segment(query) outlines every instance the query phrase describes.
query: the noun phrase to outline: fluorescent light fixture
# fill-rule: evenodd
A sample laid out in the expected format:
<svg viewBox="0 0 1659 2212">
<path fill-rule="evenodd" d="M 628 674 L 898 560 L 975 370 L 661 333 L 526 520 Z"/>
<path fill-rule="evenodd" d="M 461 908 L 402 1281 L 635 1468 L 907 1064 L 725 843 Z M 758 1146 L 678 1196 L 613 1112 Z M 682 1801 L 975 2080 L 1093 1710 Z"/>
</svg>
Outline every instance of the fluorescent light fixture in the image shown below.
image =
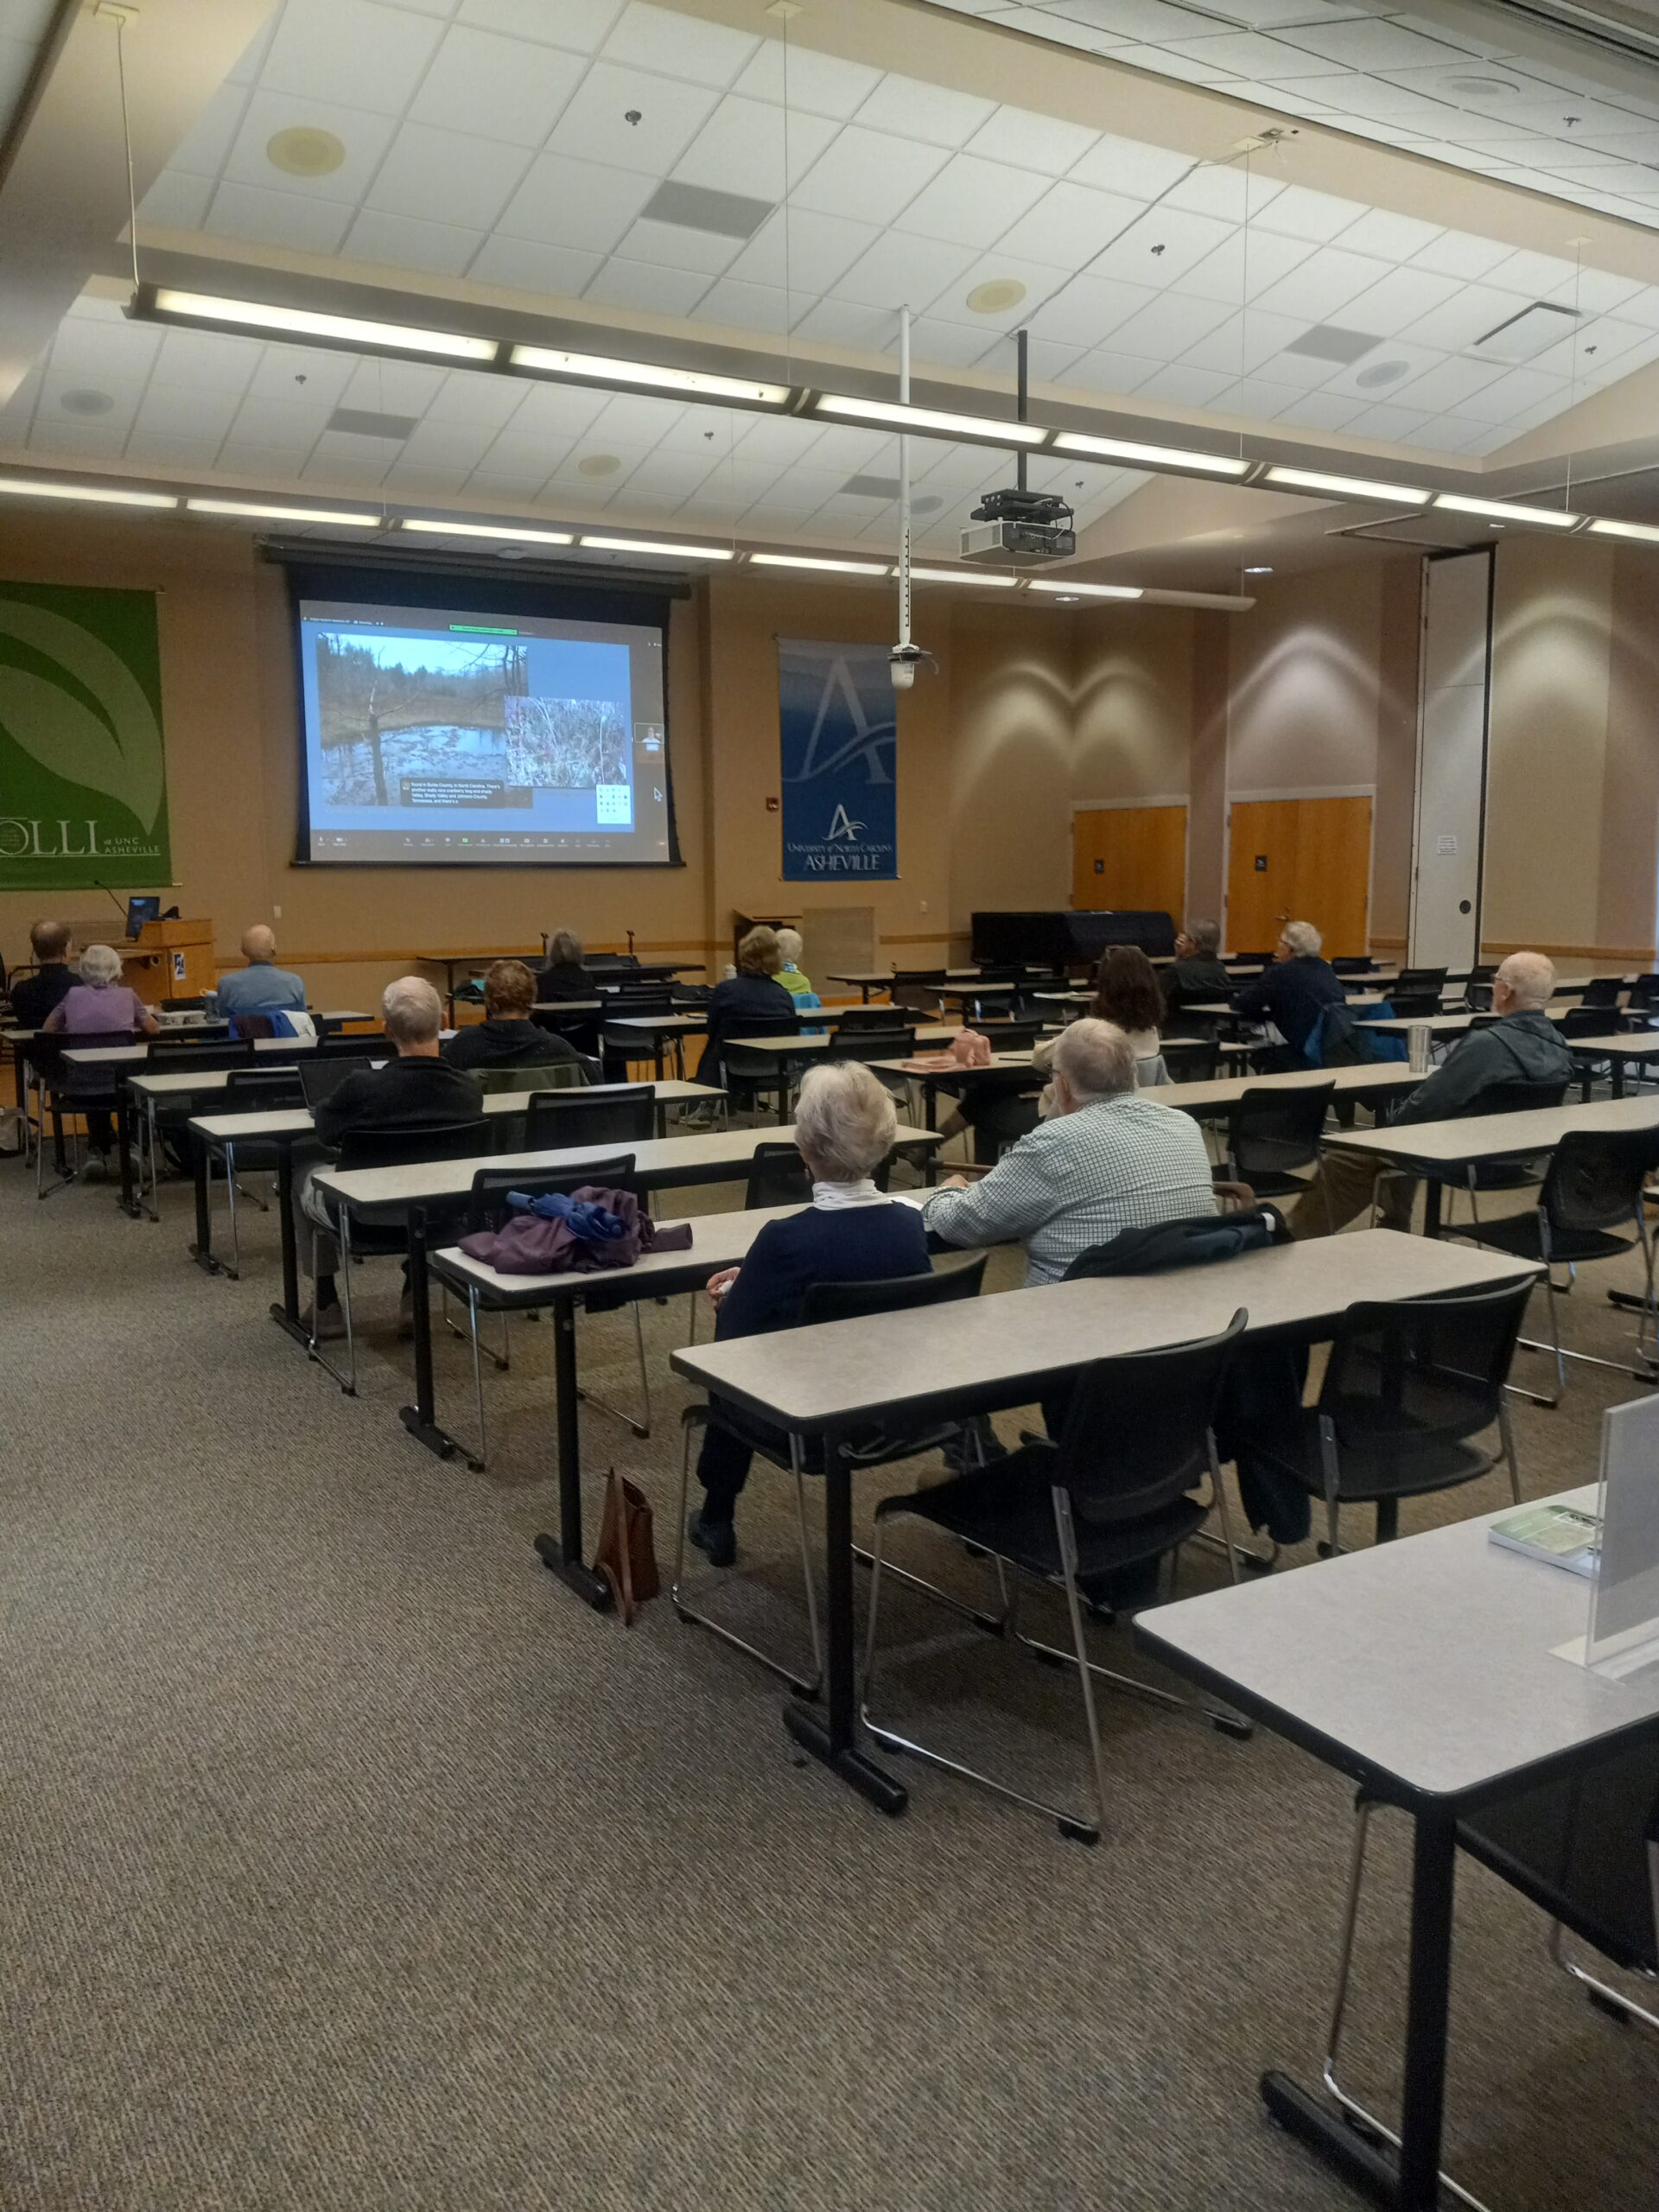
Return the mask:
<svg viewBox="0 0 1659 2212">
<path fill-rule="evenodd" d="M 607 536 L 584 535 L 578 540 L 582 548 L 667 557 L 728 561 L 734 557 L 734 550 L 704 545 L 678 544 L 649 541 L 639 541 Z"/>
<path fill-rule="evenodd" d="M 52 481 L 0 477 L 0 494 L 94 502 L 150 509 L 174 509 L 179 505 L 176 495 L 80 485 L 66 481 Z"/>
<path fill-rule="evenodd" d="M 1576 528 L 1582 518 L 1577 514 L 1515 503 L 1487 500 L 1451 493 L 1440 493 L 1433 501 L 1436 507 L 1496 520 L 1535 524 L 1552 529 L 1568 530 Z"/>
<path fill-rule="evenodd" d="M 1020 579 L 1012 575 L 975 569 L 938 569 L 912 566 L 911 575 L 912 582 L 1012 588 Z"/>
<path fill-rule="evenodd" d="M 813 399 L 811 411 L 816 415 L 864 423 L 881 427 L 1007 446 L 1034 448 L 1043 445 L 1051 435 L 1047 427 L 831 393 L 820 393 Z"/>
<path fill-rule="evenodd" d="M 499 524 L 478 524 L 434 518 L 404 518 L 399 526 L 405 531 L 567 547 L 576 542 L 572 533 Z"/>
<path fill-rule="evenodd" d="M 1138 600 L 1143 595 L 1141 588 L 1057 580 L 1033 579 L 1027 587 L 1031 591 L 1050 594 L 1076 595 L 1129 601 Z"/>
<path fill-rule="evenodd" d="M 1236 479 L 1244 476 L 1254 464 L 1247 460 L 1182 448 L 1101 437 L 1077 432 L 1060 432 L 1054 437 L 1054 450 L 1154 469 L 1162 468 L 1180 469 Z"/>
<path fill-rule="evenodd" d="M 1589 530 L 1592 533 L 1649 543 L 1659 543 L 1659 529 L 1652 526 L 1608 519 L 1599 519 L 1590 522 Z"/>
<path fill-rule="evenodd" d="M 150 296 L 141 287 L 134 308 L 140 318 L 210 325 L 255 334 L 302 338 L 343 347 L 417 354 L 480 364 L 493 364 L 499 353 L 497 340 L 251 301 L 160 288 Z"/>
<path fill-rule="evenodd" d="M 232 518 L 268 519 L 370 528 L 383 527 L 383 518 L 377 514 L 189 497 L 184 502 L 188 512 Z"/>
<path fill-rule="evenodd" d="M 1423 507 L 1432 496 L 1426 489 L 1395 483 L 1274 465 L 1266 471 L 1266 482 L 1287 489 L 1324 493 L 1339 497 L 1375 499 L 1391 505 Z"/>
<path fill-rule="evenodd" d="M 513 345 L 507 354 L 508 366 L 532 374 L 608 387 L 617 385 L 671 392 L 688 398 L 738 403 L 745 406 L 781 409 L 788 405 L 792 393 L 790 386 L 645 363 L 527 345 Z"/>
<path fill-rule="evenodd" d="M 866 563 L 842 559 L 791 556 L 773 553 L 761 552 L 749 555 L 749 562 L 752 566 L 772 567 L 882 578 L 889 573 L 887 564 Z"/>
</svg>

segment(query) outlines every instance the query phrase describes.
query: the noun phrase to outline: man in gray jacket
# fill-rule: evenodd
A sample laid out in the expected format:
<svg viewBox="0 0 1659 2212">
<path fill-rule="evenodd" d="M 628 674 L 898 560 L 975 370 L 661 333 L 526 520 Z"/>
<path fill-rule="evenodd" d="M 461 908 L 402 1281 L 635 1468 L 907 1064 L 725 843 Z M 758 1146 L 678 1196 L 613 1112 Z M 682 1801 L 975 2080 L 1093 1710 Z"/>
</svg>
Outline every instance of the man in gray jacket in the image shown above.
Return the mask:
<svg viewBox="0 0 1659 2212">
<path fill-rule="evenodd" d="M 1547 957 L 1523 950 L 1509 956 L 1497 970 L 1493 986 L 1492 1009 L 1501 1019 L 1491 1027 L 1469 1029 L 1441 1065 L 1409 1094 L 1393 1118 L 1397 1122 L 1426 1122 L 1480 1114 L 1493 1092 L 1521 1084 L 1557 1089 L 1573 1077 L 1573 1063 L 1561 1035 L 1545 1014 L 1554 988 L 1555 970 Z M 1293 1235 L 1305 1238 L 1322 1236 L 1341 1227 L 1373 1202 L 1384 1164 L 1336 1150 L 1325 1154 L 1318 1176 L 1288 1217 Z M 1417 1189 L 1416 1179 L 1395 1173 L 1384 1184 L 1380 1205 L 1382 1226 L 1408 1230 Z"/>
</svg>

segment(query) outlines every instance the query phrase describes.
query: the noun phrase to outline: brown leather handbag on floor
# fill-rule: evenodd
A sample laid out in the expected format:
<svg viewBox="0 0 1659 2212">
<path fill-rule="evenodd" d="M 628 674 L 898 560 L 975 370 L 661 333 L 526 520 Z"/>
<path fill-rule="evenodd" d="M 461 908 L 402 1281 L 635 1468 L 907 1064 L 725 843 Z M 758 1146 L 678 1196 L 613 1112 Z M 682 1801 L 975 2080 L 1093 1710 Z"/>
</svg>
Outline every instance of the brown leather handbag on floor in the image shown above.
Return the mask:
<svg viewBox="0 0 1659 2212">
<path fill-rule="evenodd" d="M 638 1605 L 659 1594 L 662 1584 L 654 1549 L 652 1511 L 648 1501 L 639 1487 L 612 1468 L 607 1478 L 594 1571 L 607 1580 L 625 1626 L 631 1624 Z"/>
</svg>

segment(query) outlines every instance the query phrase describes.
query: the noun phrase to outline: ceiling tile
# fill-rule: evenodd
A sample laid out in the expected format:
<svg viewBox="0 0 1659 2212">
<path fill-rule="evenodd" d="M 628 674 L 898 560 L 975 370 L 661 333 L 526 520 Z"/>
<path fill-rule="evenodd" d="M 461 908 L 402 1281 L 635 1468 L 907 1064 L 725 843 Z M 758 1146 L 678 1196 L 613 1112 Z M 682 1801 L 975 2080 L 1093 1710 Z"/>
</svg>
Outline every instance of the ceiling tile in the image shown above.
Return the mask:
<svg viewBox="0 0 1659 2212">
<path fill-rule="evenodd" d="M 406 466 L 453 468 L 468 474 L 480 466 L 496 434 L 488 424 L 429 421 L 422 423 L 404 446 L 399 472 Z"/>
<path fill-rule="evenodd" d="M 1427 37 L 1398 23 L 1368 15 L 1337 23 L 1303 22 L 1283 35 L 1306 52 L 1358 71 L 1376 71 L 1446 67 L 1466 63 L 1468 49 L 1446 40 Z"/>
<path fill-rule="evenodd" d="M 151 386 L 239 393 L 246 390 L 262 353 L 257 341 L 211 333 L 176 330 L 165 334 L 150 372 Z M 54 347 L 54 366 L 61 365 L 59 348 Z"/>
<path fill-rule="evenodd" d="M 1456 281 L 1414 267 L 1395 268 L 1368 289 L 1349 298 L 1334 318 L 1348 327 L 1385 336 L 1405 328 L 1446 302 L 1458 296 L 1462 288 Z"/>
<path fill-rule="evenodd" d="M 895 231 L 886 233 L 836 282 L 836 296 L 862 305 L 896 309 L 907 304 L 916 308 L 931 302 L 974 262 L 972 250 Z"/>
<path fill-rule="evenodd" d="M 1043 196 L 1047 187 L 1044 179 L 1034 172 L 963 154 L 953 157 L 906 207 L 902 219 L 906 232 L 982 249 L 990 246 Z"/>
<path fill-rule="evenodd" d="M 569 449 L 568 442 L 539 438 L 510 429 L 500 434 L 490 445 L 478 468 L 497 478 L 510 477 L 518 480 L 526 495 L 540 486 L 566 458 Z"/>
<path fill-rule="evenodd" d="M 1241 77 L 1270 81 L 1326 73 L 1328 65 L 1318 56 L 1273 38 L 1251 32 L 1230 32 L 1175 41 L 1158 41 L 1165 51 L 1185 57 L 1201 67 L 1211 79 Z"/>
<path fill-rule="evenodd" d="M 779 37 L 767 37 L 739 76 L 733 89 L 742 93 L 785 105 L 791 111 L 817 114 L 841 120 L 849 120 L 878 83 L 881 72 L 866 65 L 816 53 Z"/>
<path fill-rule="evenodd" d="M 332 405 L 287 399 L 246 397 L 242 403 L 229 434 L 232 442 L 283 454 L 291 467 L 296 457 L 308 454 L 325 430 Z"/>
<path fill-rule="evenodd" d="M 1259 295 L 1255 303 L 1265 312 L 1302 316 L 1310 322 L 1343 320 L 1346 303 L 1389 274 L 1386 264 L 1373 257 L 1351 254 L 1334 247 L 1320 248 L 1296 269 Z"/>
<path fill-rule="evenodd" d="M 459 21 L 480 28 L 583 53 L 596 52 L 622 12 L 623 0 L 461 0 Z"/>
<path fill-rule="evenodd" d="M 28 442 L 34 451 L 86 459 L 109 461 L 121 457 L 128 435 L 124 423 L 60 416 L 44 420 L 38 413 Z"/>
<path fill-rule="evenodd" d="M 874 87 L 856 116 L 861 126 L 958 149 L 995 113 L 996 103 L 907 76 L 890 73 Z"/>
<path fill-rule="evenodd" d="M 1180 276 L 1174 289 L 1192 296 L 1218 300 L 1235 308 L 1246 300 L 1255 300 L 1307 259 L 1316 249 L 1310 241 L 1242 227 Z"/>
<path fill-rule="evenodd" d="M 828 290 L 838 276 L 881 234 L 875 225 L 790 206 L 771 217 L 740 253 L 727 272 L 729 277 L 787 289 L 798 306 L 807 297 Z"/>
<path fill-rule="evenodd" d="M 609 402 L 610 394 L 588 388 L 532 382 L 524 388 L 522 402 L 512 417 L 512 426 L 522 434 L 539 436 L 550 444 L 563 444 L 587 433 Z"/>
<path fill-rule="evenodd" d="M 410 461 L 406 447 L 404 460 L 393 465 L 382 481 L 382 492 L 391 499 L 410 502 L 423 500 L 448 502 L 465 493 L 471 472 L 467 467 L 447 467 Z"/>
<path fill-rule="evenodd" d="M 920 374 L 930 365 L 961 368 L 976 364 L 995 366 L 1005 353 L 1009 374 L 1013 373 L 1014 353 L 1005 334 L 994 327 L 973 326 L 924 315 L 912 322 L 912 358 Z"/>
<path fill-rule="evenodd" d="M 428 364 L 365 359 L 357 364 L 341 396 L 341 404 L 356 410 L 419 416 L 442 387 L 450 372 Z"/>
<path fill-rule="evenodd" d="M 1340 233 L 1344 251 L 1370 253 L 1393 262 L 1404 262 L 1426 252 L 1444 233 L 1434 225 L 1376 208 L 1369 210 Z"/>
<path fill-rule="evenodd" d="M 1501 367 L 1459 357 L 1440 359 L 1438 365 L 1396 386 L 1395 394 L 1402 403 L 1437 415 L 1459 409 L 1469 396 L 1484 389 L 1504 372 Z"/>
<path fill-rule="evenodd" d="M 1566 380 L 1524 368 L 1513 370 L 1459 402 L 1459 415 L 1477 421 L 1497 423 L 1507 423 L 1523 411 L 1553 400 L 1564 400 L 1569 394 Z"/>
<path fill-rule="evenodd" d="M 944 164 L 947 157 L 944 149 L 852 125 L 847 126 L 806 175 L 794 198 L 804 207 L 881 224 L 892 222 Z"/>
<path fill-rule="evenodd" d="M 1079 344 L 1053 340 L 1033 336 L 1028 342 L 1029 372 L 1033 382 L 1052 384 L 1063 383 L 1071 366 L 1086 348 Z"/>
<path fill-rule="evenodd" d="M 392 118 L 363 110 L 300 96 L 270 93 L 261 89 L 253 95 L 226 160 L 224 175 L 226 181 L 288 193 L 292 196 L 357 204 L 367 188 L 397 128 Z M 266 149 L 276 134 L 296 126 L 327 130 L 340 138 L 346 152 L 340 167 L 328 175 L 310 178 L 293 176 L 275 168 Z"/>
<path fill-rule="evenodd" d="M 1183 153 L 1104 133 L 1067 169 L 1068 181 L 1149 202 L 1173 186 L 1192 167 L 1192 158 Z"/>
<path fill-rule="evenodd" d="M 1298 186 L 1290 186 L 1270 203 L 1259 219 L 1265 229 L 1321 243 L 1334 239 L 1368 210 L 1362 203 Z"/>
<path fill-rule="evenodd" d="M 1411 265 L 1469 282 L 1479 279 L 1509 257 L 1510 248 L 1493 241 L 1455 230 L 1448 230 L 1413 255 Z"/>
<path fill-rule="evenodd" d="M 699 321 L 714 321 L 738 329 L 780 335 L 787 332 L 793 319 L 790 297 L 779 287 L 746 283 L 727 276 L 712 285 L 694 310 Z"/>
<path fill-rule="evenodd" d="M 1217 219 L 1160 207 L 1149 211 L 1096 257 L 1088 272 L 1095 276 L 1148 284 L 1159 289 L 1171 285 L 1230 235 L 1230 226 Z"/>
<path fill-rule="evenodd" d="M 325 432 L 300 473 L 304 480 L 367 488 L 379 486 L 397 454 L 397 448 L 389 442 L 363 438 L 344 434 Z"/>
<path fill-rule="evenodd" d="M 717 103 L 718 94 L 710 89 L 600 60 L 592 65 L 550 136 L 547 151 L 586 162 L 601 163 L 659 177 L 668 175 Z M 624 118 L 637 111 L 642 120 L 631 126 Z"/>
<path fill-rule="evenodd" d="M 1348 396 L 1327 391 L 1300 392 L 1281 413 L 1277 420 L 1300 428 L 1335 431 L 1344 429 L 1357 414 L 1363 411 L 1363 404 Z"/>
<path fill-rule="evenodd" d="M 631 226 L 616 250 L 623 258 L 692 271 L 700 271 L 710 277 L 722 273 L 741 250 L 742 241 L 688 227 L 643 219 Z"/>
<path fill-rule="evenodd" d="M 1452 296 L 1397 334 L 1416 342 L 1452 352 L 1468 346 L 1516 313 L 1517 302 L 1514 294 L 1493 290 L 1478 284 L 1466 283 Z"/>
<path fill-rule="evenodd" d="M 459 24 L 448 31 L 410 111 L 410 119 L 533 149 L 540 148 L 580 79 L 585 65 L 576 54 L 547 47 L 530 48 L 524 42 Z"/>
<path fill-rule="evenodd" d="M 264 89 L 308 97 L 318 86 L 351 86 L 363 107 L 391 116 L 404 112 L 443 35 L 442 23 L 404 8 L 378 4 L 378 0 L 287 0 L 259 78 Z"/>
<path fill-rule="evenodd" d="M 753 57 L 761 41 L 754 35 L 646 3 L 646 0 L 631 0 L 603 46 L 606 60 L 657 71 L 710 86 L 727 87 Z"/>
<path fill-rule="evenodd" d="M 1493 287 L 1534 299 L 1547 298 L 1554 292 L 1570 286 L 1575 272 L 1572 260 L 1535 251 L 1516 251 L 1486 273 L 1484 282 Z"/>
<path fill-rule="evenodd" d="M 218 439 L 135 433 L 125 447 L 125 458 L 155 473 L 175 473 L 189 478 L 202 475 L 219 467 L 221 441 Z"/>
<path fill-rule="evenodd" d="M 247 388 L 248 396 L 303 401 L 331 408 L 338 404 L 359 364 L 354 357 L 308 346 L 270 345 L 257 348 L 257 357 Z M 162 380 L 159 376 L 151 381 L 157 385 Z"/>
<path fill-rule="evenodd" d="M 1325 388 L 1350 395 L 1368 404 L 1398 404 L 1427 413 L 1440 411 L 1440 405 L 1428 396 L 1406 396 L 1409 384 L 1440 368 L 1470 365 L 1448 362 L 1446 357 L 1430 349 L 1389 340 L 1363 357 L 1329 374 Z M 1271 378 L 1275 372 L 1269 365 L 1262 372 Z"/>
<path fill-rule="evenodd" d="M 681 315 L 688 314 L 709 287 L 710 280 L 706 272 L 632 262 L 613 255 L 592 281 L 583 296 L 589 302 L 659 314 Z"/>
<path fill-rule="evenodd" d="M 1255 372 L 1265 362 L 1280 354 L 1306 329 L 1306 321 L 1270 315 L 1253 308 L 1247 314 L 1233 315 L 1187 350 L 1183 358 L 1189 365 L 1209 368 L 1237 376 Z M 1328 375 L 1329 365 L 1308 362 L 1305 366 L 1307 375 Z"/>
<path fill-rule="evenodd" d="M 793 331 L 797 338 L 857 349 L 886 352 L 897 346 L 898 317 L 893 310 L 834 299 L 820 299 L 799 315 Z"/>
<path fill-rule="evenodd" d="M 1195 368 L 1176 362 L 1160 368 L 1140 389 L 1139 396 L 1174 404 L 1209 408 L 1218 404 L 1233 380 L 1217 372 Z"/>
<path fill-rule="evenodd" d="M 779 106 L 733 94 L 721 99 L 671 172 L 677 180 L 775 201 L 785 197 L 786 151 L 790 187 L 798 182 L 835 137 L 835 124 L 828 118 L 788 112 Z"/>
<path fill-rule="evenodd" d="M 1350 435 L 1402 443 L 1414 438 L 1433 418 L 1422 413 L 1399 406 L 1384 404 L 1366 407 L 1346 425 Z"/>
<path fill-rule="evenodd" d="M 1138 309 L 1159 296 L 1154 288 L 1084 276 L 1077 277 L 1042 304 L 1032 319 L 1033 334 L 1059 343 L 1096 346 Z"/>
<path fill-rule="evenodd" d="M 1236 223 L 1254 221 L 1285 188 L 1281 181 L 1255 168 L 1247 168 L 1241 160 L 1199 165 L 1164 195 L 1162 204 L 1194 213 L 1217 216 Z"/>
<path fill-rule="evenodd" d="M 431 221 L 416 220 L 375 210 L 366 210 L 357 217 L 340 250 L 345 257 L 456 276 L 465 271 L 484 242 L 484 233 Z"/>
<path fill-rule="evenodd" d="M 644 175 L 547 152 L 536 158 L 520 188 L 499 219 L 498 231 L 513 238 L 600 252 L 612 251 L 639 212 L 653 188 L 651 179 Z"/>
<path fill-rule="evenodd" d="M 1146 213 L 1142 202 L 1124 195 L 1107 193 L 1068 181 L 1055 184 L 997 240 L 998 250 L 1082 271 Z"/>
<path fill-rule="evenodd" d="M 602 254 L 496 234 L 486 241 L 468 273 L 473 282 L 567 298 L 578 298 L 603 262 Z"/>
<path fill-rule="evenodd" d="M 249 99 L 247 87 L 230 82 L 220 86 L 198 114 L 189 130 L 168 157 L 168 169 L 196 176 L 217 177 L 239 130 Z"/>
<path fill-rule="evenodd" d="M 968 150 L 989 160 L 1004 162 L 1055 177 L 1066 175 L 1096 143 L 1096 134 L 1084 126 L 1006 105 L 995 112 L 969 142 Z"/>
<path fill-rule="evenodd" d="M 927 303 L 931 312 L 955 321 L 986 327 L 988 331 L 1009 330 L 1030 321 L 1041 303 L 1071 282 L 1067 268 L 1048 266 L 1008 255 L 1001 245 L 973 263 L 941 296 Z M 984 283 L 1010 279 L 1024 286 L 1022 296 L 1010 307 L 986 314 L 968 305 L 971 294 Z"/>
<path fill-rule="evenodd" d="M 1088 353 L 1073 364 L 1068 373 L 1069 385 L 1111 395 L 1135 393 L 1161 365 L 1158 361 L 1127 356 L 1105 349 L 1097 349 Z"/>
<path fill-rule="evenodd" d="M 238 392 L 173 386 L 149 390 L 137 410 L 133 426 L 135 434 L 143 440 L 186 438 L 211 439 L 217 444 L 228 434 L 241 402 Z"/>
<path fill-rule="evenodd" d="M 168 170 L 157 178 L 138 203 L 143 226 L 194 231 L 200 226 L 215 188 L 211 179 Z"/>
<path fill-rule="evenodd" d="M 1168 360 L 1179 357 L 1230 316 L 1226 306 L 1212 302 L 1166 293 L 1144 308 L 1112 333 L 1114 348 L 1132 355 Z"/>
</svg>

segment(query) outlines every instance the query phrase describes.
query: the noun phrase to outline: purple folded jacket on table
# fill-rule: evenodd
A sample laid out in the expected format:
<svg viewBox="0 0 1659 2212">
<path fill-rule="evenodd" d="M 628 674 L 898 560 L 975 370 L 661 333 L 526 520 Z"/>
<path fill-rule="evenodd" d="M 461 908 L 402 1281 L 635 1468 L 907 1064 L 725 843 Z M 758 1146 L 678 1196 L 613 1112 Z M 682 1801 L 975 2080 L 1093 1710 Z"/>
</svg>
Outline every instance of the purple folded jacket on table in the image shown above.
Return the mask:
<svg viewBox="0 0 1659 2212">
<path fill-rule="evenodd" d="M 581 1187 L 574 1194 L 546 1193 L 531 1199 L 520 1193 L 507 1194 L 511 1217 L 500 1230 L 477 1231 L 460 1240 L 461 1252 L 505 1274 L 543 1274 L 566 1272 L 591 1273 L 627 1268 L 646 1251 L 690 1249 L 693 1234 L 689 1222 L 659 1229 L 642 1209 L 634 1192 L 598 1185 Z"/>
</svg>

